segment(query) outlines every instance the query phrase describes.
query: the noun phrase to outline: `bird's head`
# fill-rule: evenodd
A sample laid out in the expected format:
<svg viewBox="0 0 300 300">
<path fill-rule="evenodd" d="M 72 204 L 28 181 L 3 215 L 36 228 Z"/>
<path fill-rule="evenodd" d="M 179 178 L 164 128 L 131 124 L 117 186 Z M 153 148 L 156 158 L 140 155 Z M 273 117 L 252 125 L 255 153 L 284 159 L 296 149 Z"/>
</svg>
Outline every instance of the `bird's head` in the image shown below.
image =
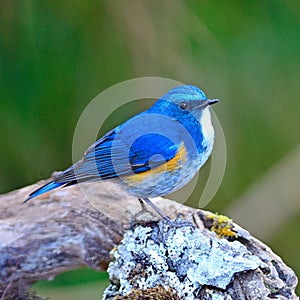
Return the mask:
<svg viewBox="0 0 300 300">
<path fill-rule="evenodd" d="M 218 102 L 218 99 L 208 99 L 203 91 L 197 87 L 192 85 L 181 85 L 183 86 L 178 86 L 174 88 L 160 98 L 161 99 L 175 104 L 183 111 L 194 112 L 198 112 L 202 111 L 207 107 Z"/>
<path fill-rule="evenodd" d="M 165 113 L 170 113 L 175 109 L 176 114 L 191 114 L 199 120 L 202 118 L 204 111 L 209 113 L 208 107 L 220 101 L 217 99 L 208 99 L 203 91 L 197 87 L 192 85 L 183 85 L 175 87 L 161 97 L 154 105 L 154 109 L 160 108 Z"/>
<path fill-rule="evenodd" d="M 202 90 L 195 86 L 191 85 L 181 85 L 172 89 L 157 100 L 154 104 L 148 111 L 148 112 L 156 114 L 161 114 L 170 118 L 171 123 L 165 124 L 161 122 L 162 126 L 167 126 L 176 130 L 178 130 L 171 126 L 176 122 L 173 122 L 175 120 L 180 124 L 189 132 L 192 139 L 197 145 L 199 152 L 207 151 L 208 154 L 211 150 L 214 142 L 214 130 L 211 119 L 210 106 L 218 102 L 218 99 L 208 99 Z"/>
</svg>

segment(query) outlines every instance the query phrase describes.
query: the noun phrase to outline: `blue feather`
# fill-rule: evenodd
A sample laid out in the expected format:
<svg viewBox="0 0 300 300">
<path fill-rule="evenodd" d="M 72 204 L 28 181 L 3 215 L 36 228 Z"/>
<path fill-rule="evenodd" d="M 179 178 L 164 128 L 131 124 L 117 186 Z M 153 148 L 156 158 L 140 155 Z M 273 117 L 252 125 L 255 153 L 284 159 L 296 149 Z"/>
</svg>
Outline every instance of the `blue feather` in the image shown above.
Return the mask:
<svg viewBox="0 0 300 300">
<path fill-rule="evenodd" d="M 48 192 L 61 186 L 65 184 L 63 183 L 57 183 L 52 181 L 52 182 L 49 183 L 36 190 L 32 193 L 29 196 L 23 203 L 23 204 L 35 197 L 36 197 L 44 193 Z"/>
<path fill-rule="evenodd" d="M 146 111 L 135 116 L 109 132 L 88 149 L 81 160 L 63 172 L 51 182 L 33 192 L 24 202 L 26 202 L 37 196 L 61 186 L 69 186 L 81 182 L 94 180 L 107 179 L 146 172 L 151 169 L 159 166 L 173 159 L 178 151 L 179 146 L 183 143 L 188 152 L 189 160 L 194 160 L 205 151 L 205 145 L 203 145 L 203 136 L 202 127 L 199 121 L 201 111 L 182 110 L 180 106 L 181 101 L 196 101 L 194 105 L 199 105 L 199 101 L 207 99 L 205 95 L 199 88 L 192 86 L 180 86 L 173 89 L 156 101 L 154 105 Z"/>
</svg>

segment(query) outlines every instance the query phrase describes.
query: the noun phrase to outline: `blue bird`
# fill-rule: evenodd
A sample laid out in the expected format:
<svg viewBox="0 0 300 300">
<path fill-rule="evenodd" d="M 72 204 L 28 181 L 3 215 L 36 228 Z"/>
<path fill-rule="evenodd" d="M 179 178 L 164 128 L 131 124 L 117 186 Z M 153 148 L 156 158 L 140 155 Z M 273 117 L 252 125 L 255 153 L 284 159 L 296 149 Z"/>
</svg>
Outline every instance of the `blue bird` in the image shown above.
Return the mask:
<svg viewBox="0 0 300 300">
<path fill-rule="evenodd" d="M 215 135 L 211 120 L 210 105 L 217 103 L 218 99 L 209 100 L 202 90 L 195 86 L 189 85 L 182 85 L 174 88 L 157 100 L 148 110 L 136 115 L 109 132 L 89 147 L 80 161 L 59 174 L 49 183 L 31 193 L 24 203 L 33 198 L 57 188 L 69 186 L 82 182 L 98 180 L 115 179 L 126 191 L 149 204 L 155 211 L 170 223 L 173 223 L 148 199 L 152 197 L 164 196 L 178 190 L 189 182 L 195 175 L 207 160 L 211 154 L 213 147 Z"/>
</svg>

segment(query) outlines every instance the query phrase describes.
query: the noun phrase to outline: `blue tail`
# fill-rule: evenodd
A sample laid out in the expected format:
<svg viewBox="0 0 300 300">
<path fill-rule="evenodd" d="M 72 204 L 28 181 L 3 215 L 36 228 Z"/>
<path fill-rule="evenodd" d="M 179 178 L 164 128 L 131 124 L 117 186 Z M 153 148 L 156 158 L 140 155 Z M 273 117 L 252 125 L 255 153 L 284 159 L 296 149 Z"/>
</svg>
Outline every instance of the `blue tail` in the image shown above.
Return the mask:
<svg viewBox="0 0 300 300">
<path fill-rule="evenodd" d="M 56 183 L 52 181 L 52 182 L 49 183 L 43 186 L 31 193 L 27 199 L 23 202 L 23 204 L 27 202 L 33 198 L 37 196 L 45 193 L 52 190 L 64 185 L 66 184 L 60 182 Z"/>
</svg>

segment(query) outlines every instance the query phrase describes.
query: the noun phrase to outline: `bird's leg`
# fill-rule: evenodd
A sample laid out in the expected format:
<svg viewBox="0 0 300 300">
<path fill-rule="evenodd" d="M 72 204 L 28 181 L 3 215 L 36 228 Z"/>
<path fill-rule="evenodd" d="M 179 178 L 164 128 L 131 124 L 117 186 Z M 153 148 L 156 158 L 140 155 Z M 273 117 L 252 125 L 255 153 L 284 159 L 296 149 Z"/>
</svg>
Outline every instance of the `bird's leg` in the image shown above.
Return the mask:
<svg viewBox="0 0 300 300">
<path fill-rule="evenodd" d="M 149 198 L 143 198 L 138 200 L 141 202 L 141 200 L 145 202 L 153 208 L 151 209 L 154 209 L 156 213 L 162 217 L 162 219 L 166 221 L 169 225 L 169 226 L 176 227 L 180 227 L 189 226 L 193 227 L 195 226 L 191 223 L 187 221 L 173 221 L 167 216 L 162 212 L 161 211 L 158 207 L 151 202 Z M 143 204 L 142 207 L 144 207 Z"/>
<path fill-rule="evenodd" d="M 147 219 L 145 212 L 146 213 L 148 214 L 148 222 L 152 220 L 154 219 L 152 218 L 157 218 L 156 214 L 155 216 L 153 212 L 154 211 L 149 211 L 146 206 L 143 200 L 139 198 L 138 200 L 139 200 L 141 207 L 141 211 L 138 212 L 133 215 L 131 215 L 130 222 L 130 228 L 133 229 L 135 223 L 147 223 L 146 219 Z M 139 220 L 139 217 L 143 215 L 142 220 Z M 149 219 L 149 217 L 150 215 L 151 219 Z"/>
<path fill-rule="evenodd" d="M 143 199 L 139 199 L 139 200 L 141 204 L 143 209 L 145 208 L 144 202 L 145 202 L 153 208 L 157 214 L 159 214 L 162 218 L 163 219 L 168 222 L 171 221 L 168 217 L 161 212 L 160 209 L 151 202 L 150 199 L 146 198 L 141 198 Z"/>
<path fill-rule="evenodd" d="M 145 211 L 150 213 L 148 209 L 147 209 L 143 200 L 144 199 L 139 198 L 138 200 L 139 200 L 142 210 L 143 211 Z"/>
</svg>

